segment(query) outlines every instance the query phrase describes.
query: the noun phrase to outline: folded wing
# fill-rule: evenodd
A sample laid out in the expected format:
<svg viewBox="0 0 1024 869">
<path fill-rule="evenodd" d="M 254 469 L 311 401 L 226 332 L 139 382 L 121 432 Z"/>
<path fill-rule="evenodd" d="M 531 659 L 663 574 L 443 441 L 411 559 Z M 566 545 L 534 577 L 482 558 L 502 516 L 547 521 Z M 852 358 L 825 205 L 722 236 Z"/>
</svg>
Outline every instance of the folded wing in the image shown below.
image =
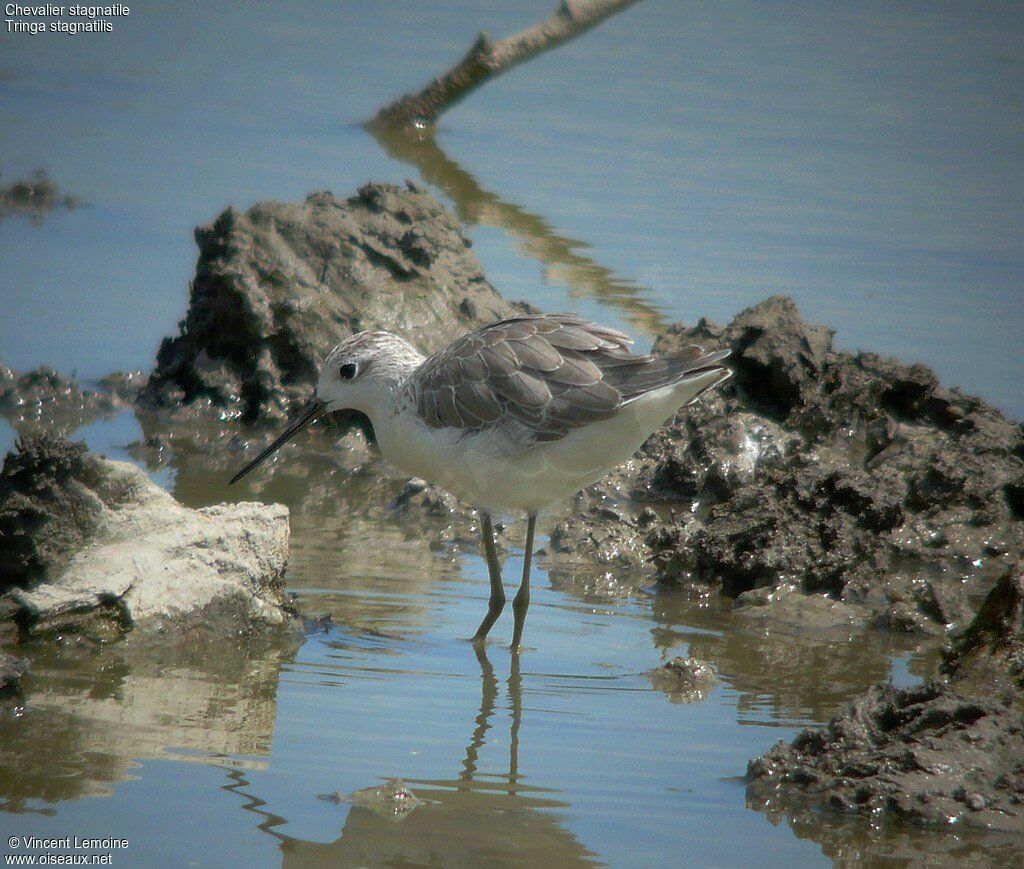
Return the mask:
<svg viewBox="0 0 1024 869">
<path fill-rule="evenodd" d="M 519 429 L 518 441 L 537 442 L 558 440 L 577 427 L 614 416 L 623 405 L 655 390 L 719 368 L 724 376 L 728 371 L 719 364 L 728 351 L 709 353 L 694 345 L 664 356 L 636 355 L 629 351 L 630 339 L 622 333 L 567 313 L 510 318 L 471 332 L 424 361 L 409 382 L 418 415 L 431 428 L 455 427 L 476 433 L 492 425 Z"/>
</svg>

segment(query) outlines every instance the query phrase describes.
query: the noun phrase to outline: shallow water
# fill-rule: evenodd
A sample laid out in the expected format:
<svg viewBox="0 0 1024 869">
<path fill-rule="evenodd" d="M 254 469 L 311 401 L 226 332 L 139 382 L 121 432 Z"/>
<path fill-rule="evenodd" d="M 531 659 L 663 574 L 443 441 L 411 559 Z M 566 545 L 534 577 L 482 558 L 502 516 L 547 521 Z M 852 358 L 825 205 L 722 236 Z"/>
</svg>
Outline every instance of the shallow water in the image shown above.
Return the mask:
<svg viewBox="0 0 1024 869">
<path fill-rule="evenodd" d="M 42 654 L 25 688 L 30 702 L 19 718 L 2 722 L 5 762 L 0 797 L 11 814 L 0 816 L 6 835 L 126 835 L 133 862 L 214 865 L 243 859 L 259 864 L 358 864 L 400 860 L 416 863 L 558 863 L 665 864 L 683 854 L 698 864 L 821 863 L 820 849 L 745 807 L 741 775 L 747 759 L 807 721 L 823 720 L 839 701 L 883 678 L 894 662 L 907 679 L 915 679 L 932 661 L 880 638 L 805 638 L 740 626 L 728 614 L 665 592 L 633 601 L 586 602 L 554 589 L 539 569 L 526 650 L 517 661 L 506 650 L 508 624 L 499 621 L 495 643 L 479 658 L 466 641 L 486 604 L 485 567 L 476 555 L 441 556 L 399 534 L 354 537 L 334 524 L 335 547 L 328 548 L 299 512 L 291 582 L 306 612 L 332 615 L 334 625 L 282 646 L 143 652 L 109 649 L 96 659 Z M 644 673 L 667 657 L 690 652 L 712 662 L 721 678 L 704 699 L 693 701 L 654 689 Z M 318 798 L 374 786 L 400 776 L 424 803 L 401 820 Z M 522 563 L 518 551 L 505 564 L 511 575 Z M 388 557 L 368 560 L 367 547 Z"/>
<path fill-rule="evenodd" d="M 747 760 L 809 723 L 826 721 L 838 705 L 885 677 L 909 685 L 935 671 L 935 648 L 876 633 L 800 633 L 741 619 L 714 603 L 652 588 L 628 601 L 550 579 L 539 559 L 524 653 L 514 659 L 506 648 L 510 627 L 507 613 L 483 656 L 466 642 L 486 607 L 486 569 L 481 558 L 467 547 L 431 545 L 396 517 L 371 519 L 357 507 L 377 478 L 358 472 L 307 490 L 307 469 L 290 464 L 241 494 L 288 503 L 294 540 L 288 580 L 305 614 L 330 618 L 301 637 L 258 644 L 218 643 L 140 650 L 113 646 L 96 655 L 38 649 L 25 684 L 26 706 L 0 724 L 0 834 L 9 835 L 109 835 L 129 838 L 129 864 L 376 865 L 385 862 L 450 865 L 663 864 L 685 860 L 695 865 L 820 865 L 836 852 L 884 856 L 907 840 L 934 847 L 934 835 L 905 830 L 881 833 L 867 824 L 826 818 L 797 834 L 746 806 L 742 776 Z M 660 689 L 645 674 L 673 656 L 691 654 L 711 663 L 719 677 L 703 696 Z M 321 798 L 374 787 L 400 777 L 422 802 L 403 818 Z M 196 506 L 226 497 L 225 474 L 205 474 L 185 466 L 157 471 L 179 499 Z M 113 454 L 135 424 L 130 412 L 87 431 L 94 446 Z M 522 551 L 513 549 L 503 567 L 510 578 L 521 569 Z"/>
<path fill-rule="evenodd" d="M 40 167 L 90 205 L 31 224 L 13 217 L 0 222 L 0 359 L 19 368 L 46 363 L 88 377 L 151 364 L 157 345 L 182 315 L 195 252 L 189 231 L 224 207 L 330 188 L 344 196 L 366 180 L 423 179 L 465 219 L 489 278 L 503 293 L 552 309 L 574 308 L 648 338 L 669 321 L 706 315 L 721 321 L 772 292 L 792 293 L 807 316 L 837 328 L 837 343 L 929 362 L 943 377 L 1024 416 L 1024 313 L 1020 151 L 1023 23 L 1014 4 L 918 7 L 647 2 L 488 86 L 447 115 L 435 139 L 378 142 L 357 124 L 387 98 L 419 84 L 462 53 L 481 25 L 503 35 L 549 12 L 553 2 L 419 3 L 137 7 L 110 38 L 4 38 L 0 62 L 0 184 Z M 816 817 L 776 825 L 744 804 L 745 761 L 887 676 L 906 684 L 931 672 L 935 655 L 882 636 L 801 636 L 744 622 L 714 607 L 660 592 L 627 601 L 575 595 L 538 567 L 525 651 L 516 670 L 501 644 L 480 661 L 466 642 L 486 604 L 485 567 L 473 551 L 432 548 L 396 523 L 340 511 L 284 474 L 261 493 L 293 508 L 293 557 L 288 581 L 309 614 L 333 616 L 333 625 L 298 642 L 260 648 L 107 649 L 97 661 L 39 651 L 21 715 L 0 722 L 0 842 L 15 834 L 125 836 L 131 844 L 114 865 L 381 863 L 816 864 L 973 849 L 972 840 Z M 710 661 L 720 682 L 696 703 L 656 690 L 643 673 L 682 653 Z M 400 776 L 424 803 L 400 821 L 318 797 L 370 788 Z M 187 504 L 228 498 L 223 477 L 168 465 L 150 472 Z M 94 448 L 121 459 L 140 428 L 125 412 L 77 432 Z M 0 420 L 0 447 L 9 447 L 15 433 Z M 514 577 L 522 552 L 512 553 L 505 574 Z"/>
</svg>

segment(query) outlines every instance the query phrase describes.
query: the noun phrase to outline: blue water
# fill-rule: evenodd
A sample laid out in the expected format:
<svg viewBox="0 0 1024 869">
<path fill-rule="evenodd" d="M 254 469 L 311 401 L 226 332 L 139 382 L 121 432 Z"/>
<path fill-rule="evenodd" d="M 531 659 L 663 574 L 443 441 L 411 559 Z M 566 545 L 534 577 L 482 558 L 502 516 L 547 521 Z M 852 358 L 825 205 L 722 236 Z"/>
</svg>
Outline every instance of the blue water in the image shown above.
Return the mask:
<svg viewBox="0 0 1024 869">
<path fill-rule="evenodd" d="M 706 315 L 721 322 L 773 292 L 793 294 L 806 316 L 836 328 L 836 343 L 930 363 L 941 377 L 1024 417 L 1023 17 L 1017 3 L 686 3 L 646 0 L 582 38 L 491 83 L 444 116 L 433 153 L 405 163 L 359 126 L 387 99 L 420 84 L 460 56 L 482 26 L 499 37 L 548 14 L 554 2 L 349 3 L 136 4 L 112 34 L 59 37 L 0 33 L 0 186 L 40 168 L 88 205 L 34 223 L 12 216 L 0 222 L 0 360 L 21 369 L 44 363 L 85 378 L 151 365 L 159 342 L 183 316 L 195 255 L 190 231 L 226 208 L 328 188 L 344 197 L 365 181 L 421 178 L 465 219 L 488 277 L 505 294 L 550 309 L 575 309 L 649 339 L 668 322 Z M 493 679 L 465 642 L 485 607 L 485 569 L 474 553 L 435 551 L 392 525 L 323 514 L 323 505 L 283 491 L 293 511 L 292 587 L 307 612 L 334 615 L 334 626 L 291 650 L 246 654 L 230 647 L 149 657 L 108 650 L 99 668 L 40 658 L 22 719 L 4 722 L 0 793 L 24 802 L 0 818 L 0 835 L 125 835 L 131 846 L 113 865 L 360 864 L 400 855 L 411 862 L 565 864 L 819 865 L 831 820 L 808 840 L 744 807 L 745 762 L 888 675 L 905 685 L 928 673 L 930 656 L 875 636 L 821 639 L 776 634 L 667 594 L 598 604 L 554 589 L 540 567 L 519 679 L 503 646 L 488 649 Z M 712 663 L 720 678 L 705 700 L 686 705 L 653 688 L 643 672 L 688 651 Z M 399 823 L 318 795 L 370 788 L 397 775 L 425 802 Z M 118 413 L 77 432 L 94 448 L 118 459 L 141 433 L 131 413 Z M 15 432 L 0 420 L 0 449 L 12 444 Z M 152 473 L 170 488 L 177 472 L 170 466 Z M 885 839 L 864 853 L 884 859 Z"/>
<path fill-rule="evenodd" d="M 791 293 L 808 317 L 836 327 L 838 343 L 929 363 L 945 380 L 995 401 L 1015 417 L 1024 416 L 1024 262 L 1021 159 L 1024 22 L 1018 4 L 687 3 L 646 0 L 576 41 L 486 86 L 444 117 L 437 139 L 444 154 L 486 192 L 542 220 L 636 292 L 636 298 L 603 305 L 556 265 L 531 260 L 514 228 L 490 213 L 472 215 L 475 250 L 498 289 L 548 308 L 576 308 L 640 330 L 628 308 L 648 304 L 666 320 L 724 319 L 773 292 Z M 148 4 L 117 22 L 114 34 L 61 37 L 0 34 L 1 172 L 8 181 L 41 167 L 90 206 L 54 215 L 38 227 L 13 218 L 0 222 L 0 357 L 17 368 L 47 363 L 88 376 L 151 365 L 158 342 L 182 316 L 195 253 L 189 232 L 225 207 L 275 198 L 294 200 L 323 187 L 345 195 L 369 178 L 399 181 L 419 170 L 392 158 L 358 125 L 387 99 L 422 83 L 462 53 L 480 27 L 502 36 L 550 12 L 551 0 L 473 3 Z"/>
</svg>

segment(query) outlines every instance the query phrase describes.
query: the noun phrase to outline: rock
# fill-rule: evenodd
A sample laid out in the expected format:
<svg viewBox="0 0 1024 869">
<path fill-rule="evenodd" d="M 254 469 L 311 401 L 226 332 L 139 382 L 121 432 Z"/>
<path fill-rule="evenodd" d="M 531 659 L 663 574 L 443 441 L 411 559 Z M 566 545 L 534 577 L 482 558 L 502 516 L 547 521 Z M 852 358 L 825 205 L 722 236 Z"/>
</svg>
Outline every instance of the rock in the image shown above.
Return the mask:
<svg viewBox="0 0 1024 869">
<path fill-rule="evenodd" d="M 179 504 L 134 465 L 109 461 L 59 437 L 22 437 L 17 452 L 8 455 L 0 477 L 0 601 L 27 635 L 78 635 L 101 641 L 120 638 L 133 628 L 169 633 L 200 630 L 209 624 L 222 633 L 225 622 L 246 629 L 287 623 L 293 614 L 282 579 L 288 556 L 288 510 L 281 505 L 225 504 L 192 510 Z"/>
<path fill-rule="evenodd" d="M 810 809 L 815 806 L 878 817 L 886 815 L 925 824 L 952 824 L 1024 834 L 1024 571 L 1019 567 L 1001 576 L 970 625 L 955 639 L 947 653 L 943 677 L 915 687 L 899 689 L 883 682 L 846 707 L 823 729 L 806 729 L 789 744 L 782 742 L 748 765 L 748 802 L 759 807 Z"/>
<path fill-rule="evenodd" d="M 698 659 L 689 657 L 677 657 L 650 671 L 646 675 L 656 689 L 664 692 L 673 703 L 690 703 L 705 699 L 708 691 L 715 683 L 715 673 L 710 665 Z"/>
<path fill-rule="evenodd" d="M 158 352 L 156 368 L 139 399 L 149 407 L 208 406 L 247 420 L 284 418 L 289 407 L 309 397 L 325 355 L 340 340 L 358 330 L 378 328 L 396 332 L 430 353 L 469 329 L 510 314 L 512 309 L 486 281 L 457 218 L 419 188 L 369 183 L 344 202 L 327 193 L 313 193 L 301 204 L 261 203 L 243 213 L 231 207 L 208 226 L 195 230 L 199 256 L 187 313 L 177 337 L 165 339 Z"/>
</svg>

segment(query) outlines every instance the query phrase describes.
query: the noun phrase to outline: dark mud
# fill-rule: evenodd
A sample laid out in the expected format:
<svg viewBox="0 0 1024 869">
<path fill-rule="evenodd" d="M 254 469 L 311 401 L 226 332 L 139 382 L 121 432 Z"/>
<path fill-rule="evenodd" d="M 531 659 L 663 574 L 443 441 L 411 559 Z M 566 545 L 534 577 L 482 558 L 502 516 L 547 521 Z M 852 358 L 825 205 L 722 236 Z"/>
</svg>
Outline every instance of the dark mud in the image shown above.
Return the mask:
<svg viewBox="0 0 1024 869">
<path fill-rule="evenodd" d="M 469 329 L 509 314 L 512 309 L 487 282 L 458 220 L 429 195 L 411 183 L 403 189 L 389 184 L 368 184 L 344 202 L 327 192 L 311 194 L 302 204 L 261 203 L 243 213 L 230 207 L 211 224 L 195 231 L 199 255 L 187 313 L 177 337 L 166 339 L 158 351 L 156 368 L 139 399 L 153 407 L 209 406 L 248 422 L 283 419 L 290 408 L 309 397 L 324 357 L 339 340 L 359 330 L 378 328 L 397 332 L 427 352 L 437 349 Z"/>
<path fill-rule="evenodd" d="M 99 418 L 108 417 L 129 405 L 143 380 L 140 372 L 121 373 L 107 377 L 93 388 L 80 384 L 75 378 L 64 375 L 51 368 L 42 367 L 26 372 L 19 372 L 0 363 L 0 415 L 21 431 L 43 431 L 66 434 Z"/>
<path fill-rule="evenodd" d="M 707 662 L 691 657 L 677 657 L 646 673 L 647 677 L 654 688 L 663 692 L 673 703 L 691 703 L 705 699 L 709 690 L 714 685 L 716 680 L 713 668 Z"/>
<path fill-rule="evenodd" d="M 84 443 L 72 443 L 64 439 L 39 436 L 23 438 L 17 451 L 7 456 L 0 474 L 0 593 L 15 588 L 25 588 L 58 572 L 96 529 L 99 510 L 90 490 L 80 482 L 85 470 L 86 449 Z"/>
<path fill-rule="evenodd" d="M 1024 430 L 980 399 L 940 386 L 930 369 L 868 354 L 833 350 L 829 329 L 804 323 L 790 299 L 776 296 L 739 314 L 726 328 L 702 321 L 690 330 L 676 324 L 659 341 L 656 349 L 669 350 L 689 342 L 732 348 L 735 377 L 716 394 L 686 409 L 647 442 L 631 465 L 614 473 L 591 492 L 598 505 L 556 527 L 552 547 L 615 557 L 623 565 L 651 564 L 661 582 L 714 588 L 761 614 L 786 599 L 789 619 L 802 609 L 788 591 L 824 596 L 830 603 L 806 607 L 808 624 L 862 622 L 897 630 L 937 634 L 967 621 L 997 575 L 1020 559 L 1024 541 L 1020 492 L 1024 478 Z M 621 508 L 607 507 L 625 497 L 660 508 L 638 521 L 621 521 Z"/>
<path fill-rule="evenodd" d="M 21 680 L 28 668 L 26 661 L 4 651 L 0 651 L 0 701 L 17 694 L 21 692 Z"/>
<path fill-rule="evenodd" d="M 825 728 L 805 730 L 789 744 L 780 742 L 766 755 L 749 762 L 748 803 L 768 811 L 801 813 L 818 809 L 934 825 L 951 825 L 1024 834 L 1024 571 L 1018 568 L 1001 576 L 970 625 L 956 637 L 949 648 L 942 677 L 912 688 L 899 689 L 881 683 L 842 710 Z"/>
</svg>

